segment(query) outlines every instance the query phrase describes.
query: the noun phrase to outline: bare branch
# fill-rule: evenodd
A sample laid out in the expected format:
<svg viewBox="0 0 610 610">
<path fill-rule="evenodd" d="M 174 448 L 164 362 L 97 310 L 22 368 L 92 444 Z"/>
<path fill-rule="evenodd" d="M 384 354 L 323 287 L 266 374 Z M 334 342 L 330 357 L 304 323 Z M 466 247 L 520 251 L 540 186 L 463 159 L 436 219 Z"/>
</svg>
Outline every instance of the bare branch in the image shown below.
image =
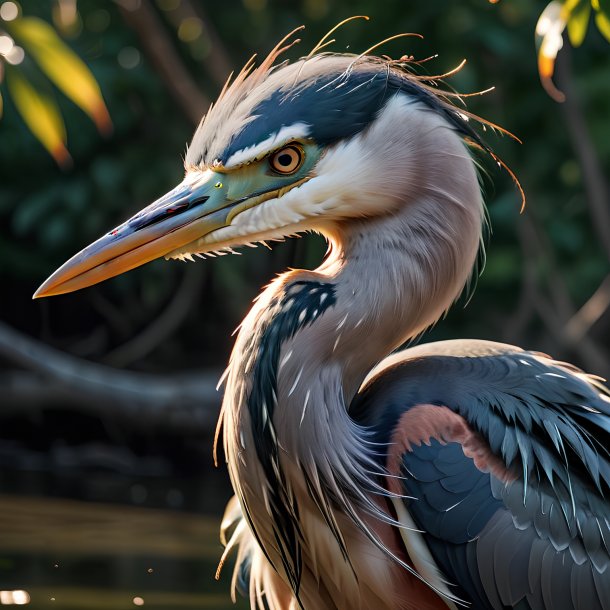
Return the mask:
<svg viewBox="0 0 610 610">
<path fill-rule="evenodd" d="M 206 14 L 201 3 L 196 5 L 189 0 L 182 0 L 174 9 L 167 12 L 168 18 L 177 29 L 185 19 L 196 19 L 201 23 L 202 31 L 202 36 L 207 39 L 209 46 L 209 52 L 204 63 L 205 68 L 210 74 L 215 83 L 220 87 L 224 85 L 229 75 L 233 70 L 233 63 L 226 49 L 222 40 L 215 30 Z"/>
<path fill-rule="evenodd" d="M 607 310 L 610 305 L 610 275 L 607 275 L 595 292 L 589 299 L 571 318 L 566 324 L 565 333 L 574 341 L 579 341 L 602 316 Z"/>
<path fill-rule="evenodd" d="M 30 404 L 49 405 L 56 399 L 99 414 L 125 418 L 140 426 L 170 425 L 174 427 L 192 426 L 208 431 L 213 428 L 219 408 L 220 395 L 215 388 L 219 374 L 215 372 L 201 372 L 184 375 L 160 376 L 120 370 L 87 361 L 59 351 L 25 335 L 0 322 L 0 356 L 37 374 L 28 376 L 15 372 L 4 374 L 0 379 L 0 393 L 3 397 L 1 409 L 6 410 L 11 398 L 19 404 L 18 398 L 25 405 Z"/>
<path fill-rule="evenodd" d="M 561 88 L 566 94 L 565 103 L 561 105 L 572 143 L 582 170 L 587 199 L 591 214 L 594 228 L 607 257 L 610 262 L 610 201 L 608 189 L 601 166 L 587 127 L 582 108 L 574 83 L 571 59 L 570 45 L 564 45 L 564 49 L 561 54 L 557 66 L 557 77 Z"/>
<path fill-rule="evenodd" d="M 167 88 L 185 115 L 194 125 L 198 124 L 210 105 L 210 101 L 201 91 L 183 64 L 158 16 L 148 0 L 141 0 L 136 3 L 119 3 L 120 10 L 126 22 L 136 32 L 143 50 L 162 78 Z"/>
<path fill-rule="evenodd" d="M 537 281 L 532 286 L 532 297 L 535 308 L 541 320 L 561 347 L 567 348 L 574 351 L 582 361 L 584 367 L 590 372 L 606 376 L 610 374 L 610 359 L 604 349 L 597 344 L 586 332 L 577 340 L 567 331 L 567 324 L 577 313 L 563 279 L 555 267 L 551 250 L 542 245 L 547 242 L 544 234 L 536 225 L 531 214 L 524 214 L 519 225 L 520 231 L 520 240 L 527 266 L 533 267 L 534 261 L 544 257 L 548 262 L 551 268 L 546 278 L 552 297 L 552 303 L 541 294 Z"/>
</svg>

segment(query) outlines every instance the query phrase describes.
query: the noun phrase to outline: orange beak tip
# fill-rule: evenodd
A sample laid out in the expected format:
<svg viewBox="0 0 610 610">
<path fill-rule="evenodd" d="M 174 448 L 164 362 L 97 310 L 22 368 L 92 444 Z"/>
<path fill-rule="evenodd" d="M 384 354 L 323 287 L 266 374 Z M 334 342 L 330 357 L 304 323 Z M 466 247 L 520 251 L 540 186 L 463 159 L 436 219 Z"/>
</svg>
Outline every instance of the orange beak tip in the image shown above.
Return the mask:
<svg viewBox="0 0 610 610">
<path fill-rule="evenodd" d="M 34 300 L 42 298 L 53 295 L 54 293 L 46 288 L 45 286 L 46 282 L 44 282 L 34 293 L 32 296 L 32 300 Z"/>
</svg>

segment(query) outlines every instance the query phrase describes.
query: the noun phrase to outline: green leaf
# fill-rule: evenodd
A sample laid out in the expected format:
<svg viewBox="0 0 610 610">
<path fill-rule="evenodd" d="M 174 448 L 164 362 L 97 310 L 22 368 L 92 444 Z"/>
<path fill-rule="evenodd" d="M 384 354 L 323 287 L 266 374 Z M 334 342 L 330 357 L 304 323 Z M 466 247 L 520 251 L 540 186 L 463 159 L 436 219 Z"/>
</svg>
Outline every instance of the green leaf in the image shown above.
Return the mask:
<svg viewBox="0 0 610 610">
<path fill-rule="evenodd" d="M 18 69 L 7 65 L 6 80 L 9 93 L 20 115 L 32 133 L 49 152 L 60 166 L 65 167 L 71 165 L 71 158 L 65 146 L 66 138 L 65 126 L 56 104 L 51 98 L 36 90 Z"/>
<path fill-rule="evenodd" d="M 570 13 L 567 22 L 567 28 L 570 41 L 573 47 L 577 47 L 581 45 L 586 35 L 591 9 L 591 5 L 589 0 L 581 0 L 575 8 Z"/>
<path fill-rule="evenodd" d="M 50 25 L 41 19 L 33 17 L 23 17 L 7 24 L 7 28 L 10 32 L 29 52 L 49 79 L 69 98 L 92 118 L 100 132 L 107 133 L 111 130 L 112 125 L 98 85 L 93 75 L 85 64 L 61 39 Z"/>
<path fill-rule="evenodd" d="M 608 42 L 610 42 L 610 17 L 603 12 L 600 11 L 595 14 L 595 20 L 597 27 L 601 34 L 605 37 Z"/>
</svg>

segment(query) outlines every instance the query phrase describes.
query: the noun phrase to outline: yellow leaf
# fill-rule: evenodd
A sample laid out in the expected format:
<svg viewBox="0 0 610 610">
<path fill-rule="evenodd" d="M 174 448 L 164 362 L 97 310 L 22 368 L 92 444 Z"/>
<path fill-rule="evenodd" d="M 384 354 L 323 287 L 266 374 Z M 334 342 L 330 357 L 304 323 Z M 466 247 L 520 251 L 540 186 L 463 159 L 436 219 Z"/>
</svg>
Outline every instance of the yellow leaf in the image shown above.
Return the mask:
<svg viewBox="0 0 610 610">
<path fill-rule="evenodd" d="M 93 75 L 85 64 L 61 39 L 50 25 L 41 19 L 33 17 L 24 17 L 11 22 L 7 26 L 11 33 L 28 51 L 48 77 L 61 91 L 91 117 L 100 132 L 107 133 L 111 130 L 112 124 L 98 85 Z"/>
<path fill-rule="evenodd" d="M 600 11 L 595 14 L 595 20 L 597 27 L 601 34 L 605 37 L 608 42 L 610 42 L 610 18 Z"/>
<path fill-rule="evenodd" d="M 562 18 L 567 21 L 571 13 L 583 2 L 589 3 L 589 0 L 565 0 L 561 8 L 562 14 Z"/>
<path fill-rule="evenodd" d="M 589 21 L 591 9 L 591 5 L 589 0 L 581 0 L 579 4 L 573 8 L 568 17 L 567 22 L 568 35 L 571 43 L 575 48 L 581 45 L 585 37 Z"/>
<path fill-rule="evenodd" d="M 68 167 L 71 163 L 71 158 L 65 146 L 66 138 L 65 126 L 62 118 L 53 100 L 37 91 L 22 75 L 17 69 L 7 66 L 6 81 L 9 92 L 17 110 L 32 133 L 49 152 L 61 167 Z"/>
</svg>

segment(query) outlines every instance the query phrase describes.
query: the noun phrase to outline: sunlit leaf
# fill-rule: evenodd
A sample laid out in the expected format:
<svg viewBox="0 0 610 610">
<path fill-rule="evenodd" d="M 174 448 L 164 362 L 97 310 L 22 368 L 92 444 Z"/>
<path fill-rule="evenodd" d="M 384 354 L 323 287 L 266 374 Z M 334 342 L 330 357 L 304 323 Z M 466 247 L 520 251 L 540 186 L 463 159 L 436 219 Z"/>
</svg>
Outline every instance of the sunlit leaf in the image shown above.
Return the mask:
<svg viewBox="0 0 610 610">
<path fill-rule="evenodd" d="M 562 9 L 563 16 L 567 21 L 567 17 L 584 2 L 589 4 L 589 0 L 563 0 Z M 596 0 L 591 0 L 594 1 Z"/>
<path fill-rule="evenodd" d="M 566 26 L 565 9 L 559 1 L 555 0 L 549 3 L 540 16 L 536 25 L 535 36 L 538 49 L 538 69 L 542 85 L 550 96 L 557 101 L 564 101 L 565 97 L 563 93 L 556 88 L 552 80 L 556 57 L 563 44 L 562 34 Z"/>
<path fill-rule="evenodd" d="M 597 3 L 596 10 L 602 13 L 609 19 L 610 19 L 610 0 L 597 0 Z"/>
<path fill-rule="evenodd" d="M 71 165 L 71 158 L 65 146 L 66 135 L 64 122 L 54 101 L 35 89 L 19 70 L 7 65 L 6 80 L 8 90 L 17 110 L 28 127 L 33 134 L 49 152 L 60 166 L 65 167 Z"/>
<path fill-rule="evenodd" d="M 610 42 L 610 17 L 605 13 L 600 11 L 595 14 L 595 22 L 598 29 L 608 42 Z"/>
<path fill-rule="evenodd" d="M 85 64 L 61 39 L 50 25 L 42 20 L 34 17 L 25 17 L 10 23 L 10 32 L 27 50 L 52 82 L 68 97 L 92 118 L 100 132 L 107 133 L 111 130 L 112 124 L 98 85 L 93 75 Z"/>
<path fill-rule="evenodd" d="M 570 41 L 573 46 L 577 47 L 581 45 L 586 35 L 591 9 L 591 5 L 589 0 L 580 0 L 567 16 L 567 28 Z"/>
</svg>

